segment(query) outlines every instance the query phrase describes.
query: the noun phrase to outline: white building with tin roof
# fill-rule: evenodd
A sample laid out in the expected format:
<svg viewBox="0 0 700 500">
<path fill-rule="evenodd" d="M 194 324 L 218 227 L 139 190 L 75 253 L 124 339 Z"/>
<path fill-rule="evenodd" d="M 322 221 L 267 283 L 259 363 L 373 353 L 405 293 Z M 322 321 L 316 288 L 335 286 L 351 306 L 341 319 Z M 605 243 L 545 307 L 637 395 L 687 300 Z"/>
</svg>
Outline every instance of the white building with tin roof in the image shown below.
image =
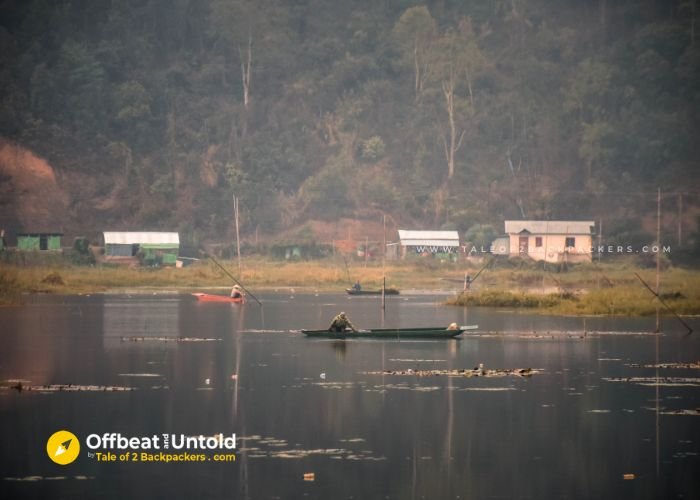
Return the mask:
<svg viewBox="0 0 700 500">
<path fill-rule="evenodd" d="M 443 253 L 447 254 L 454 253 L 458 253 L 460 246 L 458 231 L 434 231 L 412 230 L 406 230 L 398 229 L 402 257 L 409 252 L 414 252 L 420 254 L 430 253 L 431 254 Z"/>
</svg>

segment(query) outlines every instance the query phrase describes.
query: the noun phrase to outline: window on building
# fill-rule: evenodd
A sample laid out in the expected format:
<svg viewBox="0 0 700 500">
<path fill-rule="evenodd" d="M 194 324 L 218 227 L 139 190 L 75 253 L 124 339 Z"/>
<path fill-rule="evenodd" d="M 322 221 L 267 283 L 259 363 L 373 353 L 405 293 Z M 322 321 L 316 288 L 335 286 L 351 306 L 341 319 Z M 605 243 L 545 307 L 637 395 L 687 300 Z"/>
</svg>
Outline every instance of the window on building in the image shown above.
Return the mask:
<svg viewBox="0 0 700 500">
<path fill-rule="evenodd" d="M 543 245 L 542 237 L 536 237 L 535 240 L 535 246 L 538 247 L 542 247 Z"/>
<path fill-rule="evenodd" d="M 565 243 L 565 247 L 568 248 L 574 248 L 575 246 L 575 237 L 566 237 Z"/>
</svg>

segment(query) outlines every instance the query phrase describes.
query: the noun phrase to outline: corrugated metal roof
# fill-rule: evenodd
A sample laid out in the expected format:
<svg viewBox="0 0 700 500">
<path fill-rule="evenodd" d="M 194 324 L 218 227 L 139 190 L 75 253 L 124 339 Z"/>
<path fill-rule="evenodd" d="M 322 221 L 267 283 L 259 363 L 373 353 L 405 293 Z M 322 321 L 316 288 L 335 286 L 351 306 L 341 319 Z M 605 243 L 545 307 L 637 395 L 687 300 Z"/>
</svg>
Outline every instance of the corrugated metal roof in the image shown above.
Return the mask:
<svg viewBox="0 0 700 500">
<path fill-rule="evenodd" d="M 402 246 L 447 246 L 452 247 L 459 246 L 459 235 L 457 231 L 431 231 L 409 230 L 398 230 Z"/>
<path fill-rule="evenodd" d="M 62 232 L 52 231 L 26 231 L 17 233 L 16 234 L 17 237 L 24 236 L 49 235 L 54 236 L 61 236 L 65 233 Z"/>
<path fill-rule="evenodd" d="M 517 234 L 526 231 L 532 234 L 592 234 L 592 228 L 596 223 L 593 221 L 548 221 L 524 220 L 522 221 L 505 221 L 505 232 L 509 234 Z"/>
<path fill-rule="evenodd" d="M 172 244 L 179 247 L 179 234 L 176 232 L 103 232 L 105 244 Z"/>
</svg>

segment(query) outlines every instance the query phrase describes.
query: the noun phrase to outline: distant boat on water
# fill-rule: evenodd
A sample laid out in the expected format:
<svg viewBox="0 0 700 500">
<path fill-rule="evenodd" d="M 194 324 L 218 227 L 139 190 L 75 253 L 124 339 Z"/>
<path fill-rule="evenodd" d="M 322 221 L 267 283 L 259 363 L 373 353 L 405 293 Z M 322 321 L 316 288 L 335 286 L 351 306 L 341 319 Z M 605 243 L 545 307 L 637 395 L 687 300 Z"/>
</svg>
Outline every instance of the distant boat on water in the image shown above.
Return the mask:
<svg viewBox="0 0 700 500">
<path fill-rule="evenodd" d="M 346 292 L 350 295 L 382 295 L 382 289 L 376 290 L 358 290 L 354 288 L 346 288 Z M 387 295 L 399 295 L 399 290 L 392 288 L 387 288 L 384 293 Z"/>
<path fill-rule="evenodd" d="M 211 294 L 203 293 L 197 293 L 190 294 L 197 298 L 198 301 L 203 302 L 214 302 L 237 303 L 245 303 L 245 297 L 233 297 L 222 295 Z"/>
<path fill-rule="evenodd" d="M 410 338 L 452 338 L 457 336 L 468 330 L 474 330 L 478 328 L 478 325 L 456 326 L 452 328 L 437 327 L 403 328 L 361 329 L 354 331 L 349 329 L 341 332 L 336 332 L 327 330 L 301 330 L 307 337 L 346 338 L 364 337 L 373 338 L 395 339 Z"/>
</svg>

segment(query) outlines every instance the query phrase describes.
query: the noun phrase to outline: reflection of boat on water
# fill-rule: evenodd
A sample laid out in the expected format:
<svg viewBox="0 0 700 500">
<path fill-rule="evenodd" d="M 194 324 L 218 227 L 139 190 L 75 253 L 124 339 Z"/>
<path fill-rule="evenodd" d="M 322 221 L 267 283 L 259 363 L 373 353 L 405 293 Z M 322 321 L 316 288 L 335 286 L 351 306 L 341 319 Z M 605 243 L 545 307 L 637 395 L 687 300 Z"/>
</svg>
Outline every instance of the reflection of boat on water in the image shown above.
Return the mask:
<svg viewBox="0 0 700 500">
<path fill-rule="evenodd" d="M 393 328 L 371 329 L 361 329 L 356 331 L 348 330 L 341 332 L 335 332 L 327 330 L 302 330 L 302 332 L 309 337 L 344 338 L 354 338 L 358 337 L 377 338 L 392 338 L 396 339 L 409 338 L 451 338 L 461 334 L 467 330 L 472 330 L 478 328 L 476 324 L 475 325 L 461 326 L 453 329 L 438 327 L 414 328 Z"/>
<path fill-rule="evenodd" d="M 382 289 L 376 290 L 358 290 L 354 288 L 346 288 L 346 292 L 350 295 L 382 295 Z M 399 295 L 399 290 L 392 288 L 387 288 L 384 293 L 387 295 Z"/>
<path fill-rule="evenodd" d="M 193 296 L 196 297 L 198 301 L 203 302 L 213 302 L 236 303 L 245 303 L 245 297 L 233 297 L 221 295 L 202 293 L 192 293 Z"/>
</svg>

